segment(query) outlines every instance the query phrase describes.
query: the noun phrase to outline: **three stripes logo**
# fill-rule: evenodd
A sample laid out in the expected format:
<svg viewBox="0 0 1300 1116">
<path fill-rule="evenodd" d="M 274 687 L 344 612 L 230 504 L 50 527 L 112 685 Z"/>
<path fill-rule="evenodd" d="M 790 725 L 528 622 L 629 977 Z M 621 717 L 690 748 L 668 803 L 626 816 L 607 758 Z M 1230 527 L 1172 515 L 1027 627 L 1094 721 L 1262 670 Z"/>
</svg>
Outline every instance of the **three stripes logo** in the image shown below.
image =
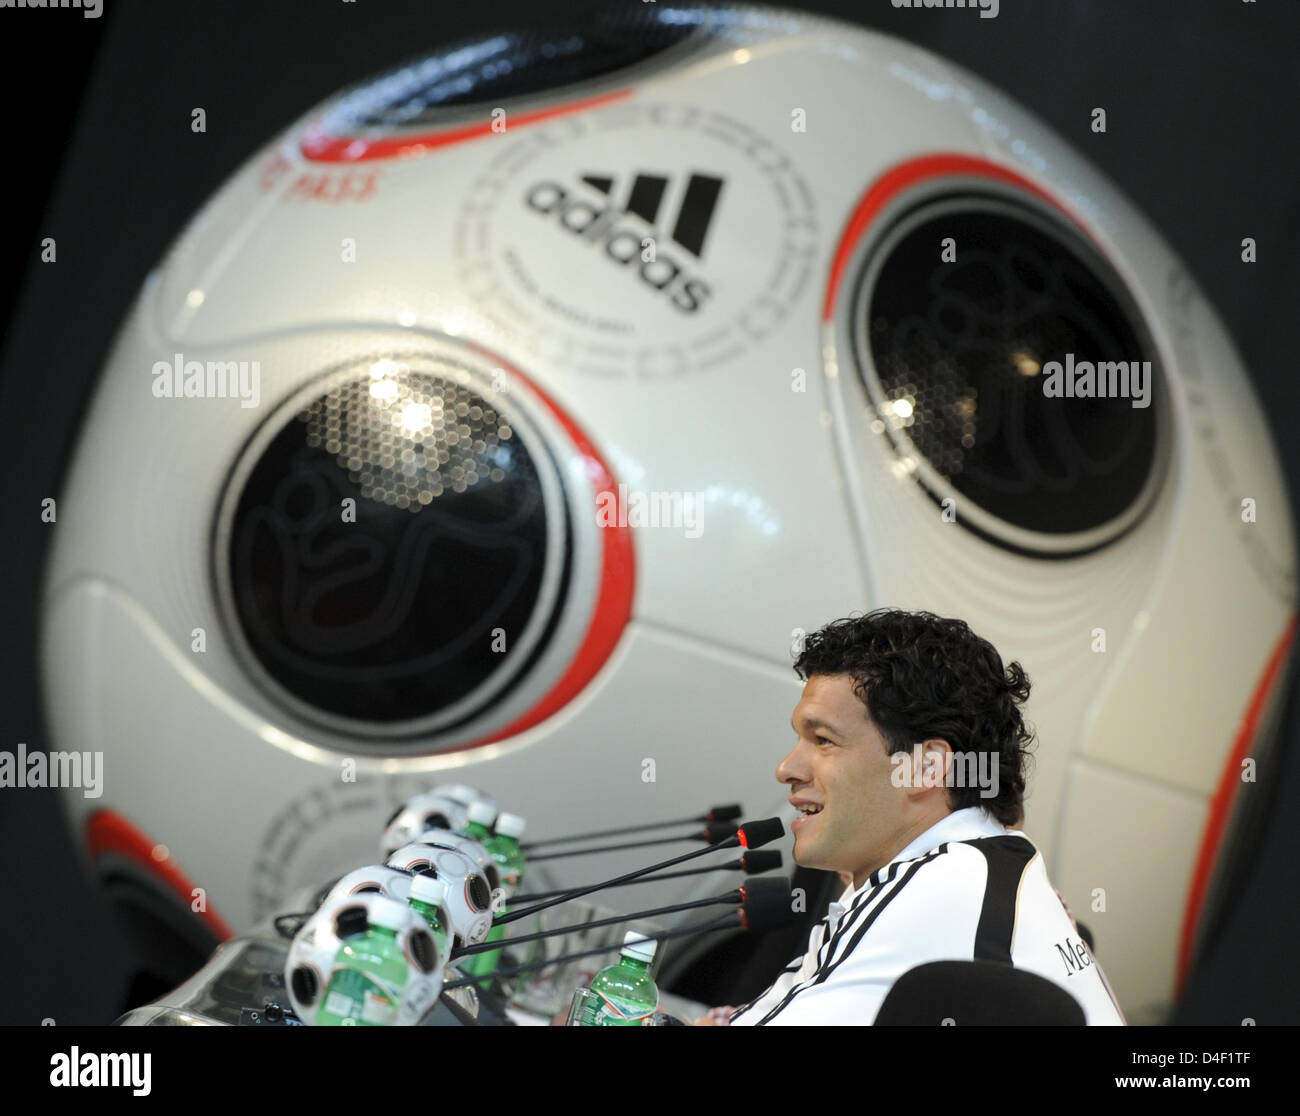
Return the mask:
<svg viewBox="0 0 1300 1116">
<path fill-rule="evenodd" d="M 534 184 L 525 195 L 525 203 L 535 212 L 554 218 L 562 228 L 593 246 L 602 246 L 604 256 L 638 275 L 641 282 L 667 299 L 674 308 L 686 314 L 696 314 L 713 293 L 708 283 L 689 273 L 676 257 L 658 249 L 661 216 L 672 244 L 701 261 L 725 183 L 721 177 L 695 172 L 675 181 L 666 175 L 638 173 L 622 186 L 613 175 L 583 174 L 578 185 L 567 187 L 550 179 Z"/>
<path fill-rule="evenodd" d="M 702 257 L 704 244 L 723 186 L 723 179 L 693 172 L 686 181 L 685 187 L 676 207 L 676 216 L 671 233 L 672 240 L 698 258 Z M 657 227 L 658 218 L 669 183 L 669 177 L 641 173 L 633 177 L 623 209 L 625 213 L 636 215 L 653 227 Z M 583 175 L 581 180 L 608 197 L 614 197 L 614 178 L 600 175 Z"/>
</svg>

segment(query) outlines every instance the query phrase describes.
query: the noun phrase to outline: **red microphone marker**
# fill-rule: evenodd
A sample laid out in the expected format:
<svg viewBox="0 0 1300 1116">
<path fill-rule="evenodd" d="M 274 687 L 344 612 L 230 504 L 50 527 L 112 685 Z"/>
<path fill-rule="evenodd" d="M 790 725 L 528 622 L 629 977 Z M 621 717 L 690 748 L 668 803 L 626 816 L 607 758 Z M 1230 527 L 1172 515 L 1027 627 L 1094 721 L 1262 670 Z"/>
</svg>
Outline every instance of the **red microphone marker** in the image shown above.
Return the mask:
<svg viewBox="0 0 1300 1116">
<path fill-rule="evenodd" d="M 785 831 L 783 823 L 777 818 L 770 818 L 750 823 L 738 828 L 736 835 L 741 845 L 747 849 L 760 847 L 783 836 Z"/>
</svg>

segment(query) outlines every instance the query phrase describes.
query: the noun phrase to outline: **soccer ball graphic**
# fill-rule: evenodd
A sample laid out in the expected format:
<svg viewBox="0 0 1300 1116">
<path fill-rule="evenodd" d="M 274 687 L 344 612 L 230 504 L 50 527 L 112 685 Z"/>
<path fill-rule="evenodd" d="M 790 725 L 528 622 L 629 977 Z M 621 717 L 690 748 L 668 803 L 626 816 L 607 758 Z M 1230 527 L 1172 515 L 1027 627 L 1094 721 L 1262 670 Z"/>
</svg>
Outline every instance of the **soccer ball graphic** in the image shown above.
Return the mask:
<svg viewBox="0 0 1300 1116">
<path fill-rule="evenodd" d="M 304 1023 L 314 1024 L 327 990 L 343 940 L 351 935 L 364 932 L 374 901 L 389 898 L 381 892 L 330 896 L 300 928 L 289 947 L 285 968 L 286 987 L 293 1010 Z M 397 999 L 392 1022 L 398 1025 L 414 1025 L 429 1011 L 441 991 L 446 958 L 440 954 L 433 936 L 421 915 L 409 908 L 404 913 L 396 939 L 409 967 L 408 979 Z"/>
<path fill-rule="evenodd" d="M 801 632 L 884 603 L 959 616 L 1030 673 L 1037 749 L 1024 825 L 1072 909 L 1096 934 L 1099 957 L 1130 1019 L 1157 1018 L 1225 900 L 1226 861 L 1249 839 L 1241 765 L 1269 743 L 1293 634 L 1294 542 L 1279 465 L 1241 360 L 1186 270 L 1150 225 L 1087 163 L 1005 97 L 963 70 L 893 39 L 817 18 L 752 8 L 696 10 L 656 3 L 609 26 L 493 37 L 438 50 L 329 101 L 252 159 L 202 210 L 148 282 L 110 357 L 67 477 L 46 591 L 43 667 L 54 747 L 105 751 L 104 797 L 65 799 L 79 842 L 116 898 L 138 917 L 222 936 L 277 911 L 287 895 L 368 862 L 394 808 L 434 783 L 480 785 L 542 836 L 698 814 L 712 801 L 743 801 L 749 818 L 790 812 L 774 774 L 800 687 L 789 666 Z M 549 887 L 606 879 L 648 860 L 613 853 L 548 864 Z M 717 889 L 699 876 L 607 895 L 623 910 L 694 898 Z"/>
<path fill-rule="evenodd" d="M 464 805 L 435 791 L 418 794 L 398 808 L 386 825 L 380 840 L 380 856 L 386 858 L 399 847 L 415 841 L 424 831 L 434 828 L 458 834 L 468 823 L 468 812 Z"/>
<path fill-rule="evenodd" d="M 354 895 L 375 892 L 406 902 L 409 898 L 411 874 L 400 869 L 382 865 L 369 865 L 348 872 L 318 893 L 318 899 L 313 905 L 317 910 L 329 901 Z"/>
<path fill-rule="evenodd" d="M 481 867 L 468 853 L 451 847 L 440 838 L 429 836 L 427 844 L 423 841 L 407 844 L 389 854 L 386 864 L 409 873 L 429 873 L 448 882 L 444 906 L 450 920 L 449 927 L 457 945 L 472 945 L 484 941 L 491 929 L 493 890 Z"/>
</svg>

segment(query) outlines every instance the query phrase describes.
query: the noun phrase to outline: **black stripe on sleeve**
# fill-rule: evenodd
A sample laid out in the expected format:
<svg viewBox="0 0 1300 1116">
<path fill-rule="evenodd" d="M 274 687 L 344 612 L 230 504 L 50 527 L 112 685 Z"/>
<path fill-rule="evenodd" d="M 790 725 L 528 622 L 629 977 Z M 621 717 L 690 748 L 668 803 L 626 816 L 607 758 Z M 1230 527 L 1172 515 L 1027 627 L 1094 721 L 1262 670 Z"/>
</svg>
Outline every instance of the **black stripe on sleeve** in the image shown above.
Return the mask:
<svg viewBox="0 0 1300 1116">
<path fill-rule="evenodd" d="M 840 958 L 820 972 L 813 984 L 823 983 L 831 974 L 853 951 L 882 911 L 916 874 L 924 865 L 947 851 L 949 845 L 945 843 L 932 852 L 910 863 L 907 871 L 896 888 L 878 905 L 874 908 L 858 929 L 841 954 Z"/>
<path fill-rule="evenodd" d="M 834 949 L 846 924 L 854 919 L 860 911 L 865 910 L 871 898 L 879 894 L 882 886 L 877 875 L 873 874 L 870 889 L 864 887 L 863 892 L 858 896 L 850 909 L 841 917 L 834 935 L 825 934 L 816 954 L 818 965 L 814 971 L 814 975 L 822 970 L 834 954 Z M 813 978 L 809 977 L 791 987 L 781 1001 L 754 1025 L 761 1026 L 786 1006 L 797 992 L 813 983 Z M 892 872 L 886 875 L 886 881 L 892 878 Z M 828 926 L 829 915 L 822 922 Z"/>
<path fill-rule="evenodd" d="M 825 929 L 829 916 L 823 916 L 822 920 L 811 930 L 808 949 L 795 957 L 791 961 L 782 971 L 769 986 L 746 1003 L 735 1008 L 731 1017 L 733 1019 L 749 1010 L 769 993 L 782 976 L 795 973 L 801 968 L 808 953 L 812 949 L 811 940 L 816 936 L 818 929 Z M 825 946 L 825 935 L 822 943 L 818 947 L 818 951 Z"/>
<path fill-rule="evenodd" d="M 892 882 L 905 862 L 895 861 L 873 874 L 868 881 L 869 888 L 865 886 L 841 918 L 829 943 L 825 957 L 819 956 L 819 971 L 834 959 L 836 949 L 862 914 L 870 905 L 872 899 L 880 893 L 882 885 Z M 879 875 L 884 870 L 884 876 Z"/>
<path fill-rule="evenodd" d="M 737 1007 L 732 1011 L 731 1019 L 735 1018 L 749 1010 L 760 1000 L 767 995 L 782 976 L 797 972 L 802 965 L 806 954 L 797 957 L 785 968 L 769 986 L 749 1001 Z"/>
<path fill-rule="evenodd" d="M 821 983 L 849 956 L 883 909 L 898 895 L 924 864 L 947 851 L 948 847 L 946 843 L 935 850 L 913 861 L 892 863 L 882 882 L 876 884 L 861 902 L 855 901 L 851 911 L 844 916 L 831 942 L 831 946 L 814 976 L 792 988 L 783 999 L 755 1025 L 764 1025 L 781 1012 L 800 991 Z M 861 925 L 841 953 L 838 959 L 834 959 L 836 945 L 840 943 L 851 925 L 860 921 Z M 906 865 L 906 870 L 893 888 L 883 894 L 881 901 L 873 906 L 872 899 L 881 895 L 886 885 L 893 881 L 898 869 Z M 872 882 L 879 879 L 878 874 L 872 876 Z"/>
<path fill-rule="evenodd" d="M 988 867 L 986 887 L 975 939 L 974 959 L 995 962 L 1008 965 L 1012 964 L 1011 951 L 1014 938 L 1019 892 L 1026 870 L 1037 854 L 1035 847 L 1023 837 L 1010 835 L 978 839 L 966 842 L 984 855 Z"/>
</svg>

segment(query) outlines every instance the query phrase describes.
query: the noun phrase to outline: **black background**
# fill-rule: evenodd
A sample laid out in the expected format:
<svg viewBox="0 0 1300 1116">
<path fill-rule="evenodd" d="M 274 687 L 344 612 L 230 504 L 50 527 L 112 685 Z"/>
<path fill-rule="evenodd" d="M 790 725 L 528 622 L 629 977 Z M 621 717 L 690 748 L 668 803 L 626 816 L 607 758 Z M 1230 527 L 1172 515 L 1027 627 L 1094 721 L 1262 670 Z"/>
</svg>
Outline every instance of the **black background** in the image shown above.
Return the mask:
<svg viewBox="0 0 1300 1116">
<path fill-rule="evenodd" d="M 40 564 L 52 529 L 39 521 L 40 499 L 55 495 L 86 402 L 112 338 L 146 276 L 186 221 L 238 166 L 299 115 L 340 87 L 451 38 L 573 15 L 577 0 L 477 0 L 472 4 L 402 0 L 250 0 L 106 0 L 104 18 L 89 21 L 77 10 L 0 10 L 0 90 L 4 106 L 0 321 L 11 313 L 0 369 L 4 504 L 0 530 L 0 749 L 44 746 L 34 652 Z M 889 32 L 958 62 L 1011 94 L 1101 168 L 1173 244 L 1220 313 L 1253 378 L 1284 461 L 1295 515 L 1300 444 L 1291 431 L 1300 398 L 1293 353 L 1300 292 L 1300 93 L 1300 4 L 1286 0 L 1003 0 L 996 20 L 957 10 L 894 10 L 888 0 L 830 0 L 790 4 Z M 0 802 L 0 1023 L 108 1023 L 119 1010 L 130 967 L 129 948 L 79 866 L 53 791 L 10 790 Z M 1289 813 L 1300 800 L 1300 719 L 1293 694 L 1285 712 L 1278 802 L 1240 903 L 1192 980 L 1176 1022 L 1300 1022 L 1297 871 L 1300 836 Z M 39 263 L 39 238 L 57 237 L 58 264 Z M 1088 129 L 1093 106 L 1107 108 L 1108 133 L 1098 136 Z M 1258 238 L 1259 263 L 1240 263 L 1242 237 Z M 190 110 L 205 107 L 209 130 L 191 134 Z"/>
</svg>

